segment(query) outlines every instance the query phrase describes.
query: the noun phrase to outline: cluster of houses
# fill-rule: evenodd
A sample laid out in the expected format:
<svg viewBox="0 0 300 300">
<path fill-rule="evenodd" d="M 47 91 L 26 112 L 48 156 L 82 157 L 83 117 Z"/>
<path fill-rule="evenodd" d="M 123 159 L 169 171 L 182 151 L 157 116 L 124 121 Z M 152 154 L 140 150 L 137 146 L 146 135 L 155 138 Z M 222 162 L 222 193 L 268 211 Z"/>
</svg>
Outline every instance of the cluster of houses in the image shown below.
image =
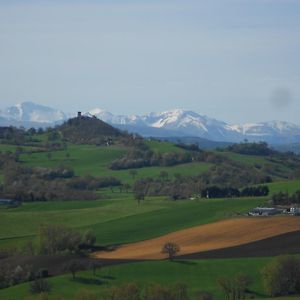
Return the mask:
<svg viewBox="0 0 300 300">
<path fill-rule="evenodd" d="M 280 214 L 284 214 L 296 216 L 300 216 L 300 208 L 296 207 L 287 208 L 281 209 L 277 208 L 261 207 L 257 207 L 252 209 L 248 212 L 248 216 L 271 216 Z"/>
</svg>

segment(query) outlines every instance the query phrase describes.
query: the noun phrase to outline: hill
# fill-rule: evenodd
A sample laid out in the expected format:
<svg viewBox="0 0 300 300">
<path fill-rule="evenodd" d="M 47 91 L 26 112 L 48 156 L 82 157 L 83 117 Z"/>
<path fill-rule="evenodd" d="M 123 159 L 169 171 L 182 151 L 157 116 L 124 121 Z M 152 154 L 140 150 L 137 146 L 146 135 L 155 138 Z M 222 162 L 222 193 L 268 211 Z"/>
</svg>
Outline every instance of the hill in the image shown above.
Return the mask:
<svg viewBox="0 0 300 300">
<path fill-rule="evenodd" d="M 116 129 L 110 125 L 96 118 L 90 117 L 81 116 L 74 118 L 70 119 L 63 124 L 55 128 L 62 134 L 62 138 L 70 142 L 78 144 L 102 144 L 109 143 L 109 139 L 114 139 L 121 136 L 126 136 L 122 132 Z"/>
</svg>

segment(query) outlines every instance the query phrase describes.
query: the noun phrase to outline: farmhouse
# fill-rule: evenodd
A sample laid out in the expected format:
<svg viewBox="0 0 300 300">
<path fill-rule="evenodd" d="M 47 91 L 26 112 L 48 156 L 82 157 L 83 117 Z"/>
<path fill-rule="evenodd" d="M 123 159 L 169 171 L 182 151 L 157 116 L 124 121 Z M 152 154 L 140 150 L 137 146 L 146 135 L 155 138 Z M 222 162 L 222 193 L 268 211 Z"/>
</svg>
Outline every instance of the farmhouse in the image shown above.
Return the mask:
<svg viewBox="0 0 300 300">
<path fill-rule="evenodd" d="M 269 216 L 278 214 L 281 212 L 278 209 L 274 208 L 258 207 L 249 211 L 248 214 L 250 216 Z"/>
</svg>

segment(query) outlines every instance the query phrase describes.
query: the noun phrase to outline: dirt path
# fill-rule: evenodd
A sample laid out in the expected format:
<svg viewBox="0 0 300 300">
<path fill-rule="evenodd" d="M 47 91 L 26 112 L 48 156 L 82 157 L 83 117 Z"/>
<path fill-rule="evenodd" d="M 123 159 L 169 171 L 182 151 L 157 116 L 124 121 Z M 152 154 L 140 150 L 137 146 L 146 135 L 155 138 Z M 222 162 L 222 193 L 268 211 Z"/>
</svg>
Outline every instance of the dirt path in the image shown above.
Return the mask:
<svg viewBox="0 0 300 300">
<path fill-rule="evenodd" d="M 123 245 L 112 251 L 104 251 L 93 253 L 93 258 L 116 259 L 161 259 L 166 257 L 160 251 L 165 242 L 175 242 L 181 247 L 180 255 L 195 253 L 212 250 L 226 248 L 241 245 L 279 235 L 286 233 L 300 230 L 300 218 L 291 216 L 277 217 L 266 217 L 242 218 L 226 220 L 178 231 L 156 238 L 140 242 Z"/>
</svg>

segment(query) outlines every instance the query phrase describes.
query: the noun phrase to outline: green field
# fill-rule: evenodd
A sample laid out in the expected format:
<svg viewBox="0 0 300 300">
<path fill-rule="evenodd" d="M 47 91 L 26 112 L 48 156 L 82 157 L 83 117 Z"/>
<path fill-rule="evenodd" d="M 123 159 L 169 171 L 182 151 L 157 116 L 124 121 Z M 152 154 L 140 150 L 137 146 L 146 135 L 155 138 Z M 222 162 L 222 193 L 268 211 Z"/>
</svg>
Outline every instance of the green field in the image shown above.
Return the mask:
<svg viewBox="0 0 300 300">
<path fill-rule="evenodd" d="M 222 276 L 230 278 L 242 270 L 252 278 L 253 282 L 250 290 L 256 293 L 255 299 L 266 299 L 262 285 L 260 272 L 261 268 L 271 260 L 271 258 L 250 258 L 248 259 L 226 259 L 204 260 L 180 261 L 176 262 L 160 261 L 136 263 L 122 265 L 110 267 L 106 267 L 99 271 L 96 277 L 93 277 L 91 271 L 82 272 L 78 275 L 78 279 L 72 280 L 69 274 L 48 279 L 54 290 L 50 293 L 52 299 L 58 296 L 63 296 L 67 299 L 71 299 L 79 289 L 87 289 L 101 295 L 106 288 L 126 282 L 136 282 L 142 289 L 146 284 L 153 283 L 160 283 L 164 285 L 180 282 L 187 284 L 190 293 L 191 299 L 195 299 L 194 296 L 196 292 L 200 290 L 208 291 L 214 294 L 214 300 L 224 300 L 225 298 L 218 286 L 217 279 Z M 29 295 L 29 285 L 25 283 L 8 289 L 0 290 L 0 299 L 10 300 L 21 299 Z M 275 298 L 278 299 L 300 299 L 299 297 L 296 298 Z"/>
<path fill-rule="evenodd" d="M 16 209 L 2 209 L 0 223 L 0 244 L 4 246 L 15 243 L 21 238 L 34 236 L 40 224 L 55 223 L 63 224 L 83 230 L 91 229 L 96 233 L 99 244 L 104 244 L 125 243 L 142 240 L 157 236 L 177 230 L 193 226 L 212 222 L 246 212 L 251 208 L 263 203 L 265 200 L 261 198 L 223 199 L 209 199 L 194 201 L 189 200 L 183 201 L 173 201 L 157 197 L 147 198 L 139 205 L 133 199 L 131 194 L 123 194 L 122 199 L 117 199 L 90 201 L 64 202 L 27 203 Z"/>
<path fill-rule="evenodd" d="M 21 155 L 21 160 L 25 165 L 52 168 L 61 165 L 72 167 L 74 170 L 76 175 L 81 176 L 89 174 L 95 176 L 113 176 L 119 179 L 124 183 L 133 183 L 136 179 L 148 177 L 158 177 L 161 171 L 167 171 L 170 177 L 174 176 L 175 174 L 188 175 L 197 175 L 209 169 L 212 164 L 198 162 L 179 165 L 171 167 L 150 167 L 137 169 L 137 176 L 134 178 L 130 175 L 129 170 L 110 170 L 109 166 L 112 161 L 121 157 L 127 152 L 126 148 L 118 146 L 103 147 L 88 145 L 69 145 L 66 150 L 55 151 L 51 152 L 51 159 L 47 158 L 47 152 L 43 152 Z M 150 144 L 152 148 L 159 152 L 178 151 L 182 151 L 182 150 L 169 143 L 155 142 L 152 141 Z M 69 158 L 66 157 L 67 153 L 71 154 Z"/>
</svg>

